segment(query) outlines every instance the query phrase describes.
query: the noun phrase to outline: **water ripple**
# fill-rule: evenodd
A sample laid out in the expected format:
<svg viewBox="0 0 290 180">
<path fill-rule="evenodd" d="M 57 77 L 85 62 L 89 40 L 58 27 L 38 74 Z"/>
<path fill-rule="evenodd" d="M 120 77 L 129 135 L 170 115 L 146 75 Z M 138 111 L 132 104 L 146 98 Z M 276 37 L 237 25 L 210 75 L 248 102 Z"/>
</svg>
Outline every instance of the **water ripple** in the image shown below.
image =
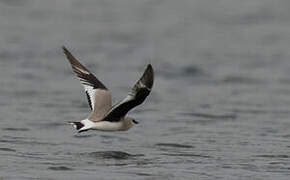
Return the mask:
<svg viewBox="0 0 290 180">
<path fill-rule="evenodd" d="M 12 152 L 16 152 L 16 150 L 15 149 L 5 148 L 0 148 L 0 151 Z"/>
<path fill-rule="evenodd" d="M 166 147 L 179 148 L 195 148 L 193 146 L 189 145 L 180 144 L 172 143 L 158 143 L 154 145 L 157 146 Z"/>
<path fill-rule="evenodd" d="M 187 157 L 194 157 L 209 158 L 213 158 L 211 156 L 198 154 L 188 153 L 164 153 L 161 155 L 172 156 Z"/>
<path fill-rule="evenodd" d="M 270 158 L 279 158 L 286 159 L 290 158 L 290 156 L 288 155 L 283 154 L 273 155 L 265 154 L 263 155 L 256 155 L 255 157 Z"/>
<path fill-rule="evenodd" d="M 130 154 L 126 152 L 118 151 L 96 151 L 98 152 L 82 153 L 82 155 L 83 155 L 91 157 L 98 159 L 111 159 L 120 160 L 124 160 L 132 158 L 139 156 L 144 156 L 142 155 L 136 155 Z"/>
<path fill-rule="evenodd" d="M 60 171 L 71 171 L 74 169 L 64 166 L 51 166 L 53 167 L 48 167 L 49 170 Z"/>
<path fill-rule="evenodd" d="M 174 66 L 171 64 L 167 63 L 162 65 L 165 67 L 159 69 L 159 70 L 158 74 L 166 78 L 172 78 L 193 77 L 197 77 L 201 76 L 205 74 L 203 70 L 199 67 L 198 66 L 190 65 L 183 66 L 179 68 L 175 66 Z"/>
<path fill-rule="evenodd" d="M 29 131 L 29 129 L 27 128 L 2 128 L 2 130 L 7 131 Z"/>
<path fill-rule="evenodd" d="M 184 113 L 179 113 L 186 116 L 188 116 L 199 117 L 213 119 L 236 119 L 237 117 L 237 115 L 235 114 L 212 114 L 204 113 L 188 112 L 182 112 Z"/>
</svg>

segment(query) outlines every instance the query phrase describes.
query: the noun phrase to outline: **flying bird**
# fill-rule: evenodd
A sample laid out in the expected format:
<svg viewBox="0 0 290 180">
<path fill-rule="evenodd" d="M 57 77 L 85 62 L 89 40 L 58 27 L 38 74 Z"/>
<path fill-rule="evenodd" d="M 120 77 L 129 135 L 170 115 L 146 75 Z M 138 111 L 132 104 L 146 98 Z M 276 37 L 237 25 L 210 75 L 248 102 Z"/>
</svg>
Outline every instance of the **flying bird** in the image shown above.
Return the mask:
<svg viewBox="0 0 290 180">
<path fill-rule="evenodd" d="M 84 88 L 88 101 L 91 111 L 90 115 L 85 119 L 80 121 L 68 122 L 80 133 L 89 130 L 112 131 L 126 131 L 139 122 L 133 118 L 126 115 L 132 109 L 144 102 L 146 98 L 150 93 L 153 86 L 154 78 L 154 74 L 153 69 L 151 64 L 148 64 L 143 74 L 139 80 L 135 84 L 124 99 L 118 103 L 112 106 L 111 97 L 111 93 L 102 82 L 97 79 L 94 75 L 72 55 L 67 48 L 63 46 L 63 51 L 71 65 L 74 72 L 79 79 Z"/>
</svg>

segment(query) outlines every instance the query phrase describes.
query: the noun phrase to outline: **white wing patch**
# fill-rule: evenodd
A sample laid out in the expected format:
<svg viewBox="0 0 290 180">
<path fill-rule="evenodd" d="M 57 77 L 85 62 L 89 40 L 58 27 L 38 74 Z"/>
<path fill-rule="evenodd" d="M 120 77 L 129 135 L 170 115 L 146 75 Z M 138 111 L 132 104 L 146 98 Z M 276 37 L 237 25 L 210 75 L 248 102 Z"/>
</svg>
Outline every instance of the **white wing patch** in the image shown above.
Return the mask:
<svg viewBox="0 0 290 180">
<path fill-rule="evenodd" d="M 71 65 L 74 72 L 79 79 L 84 88 L 89 104 L 90 107 L 92 111 L 91 115 L 91 119 L 95 120 L 100 117 L 107 111 L 111 108 L 111 95 L 108 89 L 83 65 L 64 47 L 63 48 L 64 52 Z"/>
<path fill-rule="evenodd" d="M 94 97 L 96 89 L 93 89 L 93 87 L 87 85 L 83 85 L 88 99 L 90 108 L 92 109 L 90 110 L 94 110 L 94 109 L 95 101 L 94 103 L 95 98 Z"/>
<path fill-rule="evenodd" d="M 132 100 L 134 98 L 133 95 L 135 94 L 130 94 L 130 93 L 119 103 L 121 104 L 128 101 Z"/>
</svg>

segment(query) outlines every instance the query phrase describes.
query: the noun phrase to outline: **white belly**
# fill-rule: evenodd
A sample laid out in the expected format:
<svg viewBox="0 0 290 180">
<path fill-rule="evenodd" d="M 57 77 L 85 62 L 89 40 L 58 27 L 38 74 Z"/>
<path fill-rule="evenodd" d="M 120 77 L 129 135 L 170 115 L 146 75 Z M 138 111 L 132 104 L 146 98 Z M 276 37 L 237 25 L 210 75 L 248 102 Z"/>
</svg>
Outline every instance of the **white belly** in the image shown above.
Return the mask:
<svg viewBox="0 0 290 180">
<path fill-rule="evenodd" d="M 130 127 L 128 124 L 123 121 L 116 122 L 102 121 L 98 121 L 100 122 L 95 122 L 93 127 L 91 129 L 99 130 L 104 131 L 125 131 L 129 129 Z"/>
</svg>

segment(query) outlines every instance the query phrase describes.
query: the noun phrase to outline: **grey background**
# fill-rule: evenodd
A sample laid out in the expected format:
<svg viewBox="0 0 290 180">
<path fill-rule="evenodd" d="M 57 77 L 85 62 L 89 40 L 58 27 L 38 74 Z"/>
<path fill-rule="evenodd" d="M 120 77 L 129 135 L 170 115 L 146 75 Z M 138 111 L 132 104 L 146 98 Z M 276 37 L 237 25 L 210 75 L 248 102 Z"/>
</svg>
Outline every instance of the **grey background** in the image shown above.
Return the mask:
<svg viewBox="0 0 290 180">
<path fill-rule="evenodd" d="M 257 180 L 288 179 L 290 166 L 290 120 L 290 1 L 286 0 L 161 0 L 31 0 L 0 0 L 0 178 L 5 179 L 148 179 L 253 179 Z M 144 104 L 129 113 L 141 123 L 127 132 L 89 132 L 78 135 L 66 122 L 85 118 L 89 112 L 86 98 L 81 85 L 75 77 L 61 50 L 62 44 L 68 47 L 106 86 L 112 90 L 114 102 L 122 99 L 141 74 L 147 63 L 152 63 L 156 76 L 153 91 Z"/>
</svg>

